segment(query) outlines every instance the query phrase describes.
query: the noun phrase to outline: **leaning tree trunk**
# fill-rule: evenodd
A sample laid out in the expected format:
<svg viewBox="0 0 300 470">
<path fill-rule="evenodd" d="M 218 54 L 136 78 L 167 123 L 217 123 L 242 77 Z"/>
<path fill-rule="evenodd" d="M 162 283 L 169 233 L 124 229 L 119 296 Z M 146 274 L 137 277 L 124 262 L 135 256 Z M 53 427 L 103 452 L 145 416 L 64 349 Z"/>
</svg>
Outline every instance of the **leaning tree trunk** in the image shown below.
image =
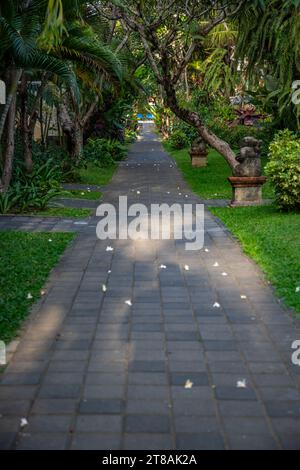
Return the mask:
<svg viewBox="0 0 300 470">
<path fill-rule="evenodd" d="M 228 143 L 218 137 L 211 131 L 205 126 L 198 113 L 180 107 L 177 100 L 176 93 L 172 86 L 166 82 L 164 87 L 165 91 L 165 99 L 167 104 L 177 117 L 190 125 L 195 128 L 203 139 L 207 143 L 221 154 L 226 160 L 233 171 L 238 164 L 235 154 Z"/>
</svg>

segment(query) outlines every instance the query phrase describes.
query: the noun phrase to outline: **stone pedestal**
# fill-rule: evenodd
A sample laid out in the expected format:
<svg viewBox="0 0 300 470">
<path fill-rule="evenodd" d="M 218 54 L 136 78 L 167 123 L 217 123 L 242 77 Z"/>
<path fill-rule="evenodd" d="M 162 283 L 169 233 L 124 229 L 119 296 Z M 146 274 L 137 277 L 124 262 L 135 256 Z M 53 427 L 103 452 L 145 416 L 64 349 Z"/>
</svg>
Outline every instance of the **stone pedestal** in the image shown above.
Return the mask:
<svg viewBox="0 0 300 470">
<path fill-rule="evenodd" d="M 192 167 L 205 167 L 207 164 L 207 154 L 199 154 L 198 152 L 194 152 L 191 150 L 190 149 L 190 154 Z"/>
<path fill-rule="evenodd" d="M 228 178 L 233 190 L 233 195 L 232 200 L 230 205 L 233 207 L 242 206 L 247 206 L 258 205 L 262 204 L 262 186 L 266 181 L 267 178 L 264 176 L 232 176 Z"/>
</svg>

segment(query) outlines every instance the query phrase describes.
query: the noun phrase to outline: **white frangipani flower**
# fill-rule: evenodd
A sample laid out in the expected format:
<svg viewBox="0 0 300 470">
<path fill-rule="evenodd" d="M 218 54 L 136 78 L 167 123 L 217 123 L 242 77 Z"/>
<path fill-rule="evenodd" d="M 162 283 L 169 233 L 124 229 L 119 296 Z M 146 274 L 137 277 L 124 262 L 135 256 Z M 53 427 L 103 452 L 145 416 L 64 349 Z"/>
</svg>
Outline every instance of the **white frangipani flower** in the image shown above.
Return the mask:
<svg viewBox="0 0 300 470">
<path fill-rule="evenodd" d="M 203 250 L 207 253 L 211 251 L 207 248 L 206 248 Z"/>
<path fill-rule="evenodd" d="M 21 418 L 20 421 L 20 427 L 23 428 L 28 425 L 28 422 L 26 418 Z"/>
<path fill-rule="evenodd" d="M 27 299 L 32 299 L 33 297 L 31 293 L 28 293 L 27 295 Z"/>
<path fill-rule="evenodd" d="M 102 291 L 105 292 L 107 291 L 107 288 L 105 284 L 102 284 Z"/>
<path fill-rule="evenodd" d="M 216 261 L 213 265 L 213 267 L 219 267 L 219 263 L 217 262 Z"/>
<path fill-rule="evenodd" d="M 222 276 L 228 276 L 228 273 L 226 272 L 222 272 Z"/>
<path fill-rule="evenodd" d="M 247 296 L 243 294 L 241 294 L 240 297 L 242 299 L 247 299 Z"/>
<path fill-rule="evenodd" d="M 300 291 L 300 286 L 297 286 L 295 290 L 296 293 L 299 293 Z"/>
<path fill-rule="evenodd" d="M 185 383 L 184 388 L 187 389 L 191 389 L 193 386 L 193 382 L 188 379 Z"/>
<path fill-rule="evenodd" d="M 189 265 L 185 264 L 187 265 L 184 265 L 184 269 L 187 271 L 189 271 L 190 267 L 189 269 Z"/>
<path fill-rule="evenodd" d="M 161 264 L 160 267 L 160 269 L 167 269 L 167 266 L 163 264 Z"/>
<path fill-rule="evenodd" d="M 220 308 L 220 304 L 217 302 L 216 301 L 213 305 L 214 308 Z"/>
<path fill-rule="evenodd" d="M 240 379 L 242 380 L 238 380 L 236 385 L 238 389 L 239 388 L 245 388 L 247 387 L 246 383 L 246 379 Z"/>
<path fill-rule="evenodd" d="M 126 304 L 130 306 L 132 306 L 132 301 L 129 299 L 125 301 L 125 305 Z"/>
<path fill-rule="evenodd" d="M 106 249 L 107 252 L 115 250 L 114 249 L 114 248 L 110 246 L 107 246 Z"/>
</svg>

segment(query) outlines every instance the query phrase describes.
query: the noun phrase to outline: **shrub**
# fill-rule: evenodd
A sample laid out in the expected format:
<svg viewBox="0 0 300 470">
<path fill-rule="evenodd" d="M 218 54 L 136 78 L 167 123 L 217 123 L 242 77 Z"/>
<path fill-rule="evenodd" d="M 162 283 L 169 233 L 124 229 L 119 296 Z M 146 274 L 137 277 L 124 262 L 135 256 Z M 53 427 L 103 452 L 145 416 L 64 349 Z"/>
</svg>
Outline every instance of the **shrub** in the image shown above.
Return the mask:
<svg viewBox="0 0 300 470">
<path fill-rule="evenodd" d="M 186 147 L 190 144 L 188 136 L 184 133 L 184 131 L 180 129 L 175 129 L 172 133 L 168 140 L 168 142 L 174 150 L 175 149 L 182 149 Z"/>
<path fill-rule="evenodd" d="M 300 208 L 300 139 L 295 133 L 288 130 L 278 132 L 269 148 L 270 152 L 269 153 L 270 160 L 265 168 L 266 173 L 268 176 L 275 189 L 275 196 L 278 206 L 283 209 L 287 210 Z"/>
<path fill-rule="evenodd" d="M 116 140 L 100 138 L 94 139 L 88 139 L 87 143 L 84 148 L 83 154 L 86 162 L 90 162 L 100 167 L 105 167 L 110 166 L 115 164 L 115 161 L 119 161 L 125 156 L 126 152 L 126 146 Z"/>
</svg>

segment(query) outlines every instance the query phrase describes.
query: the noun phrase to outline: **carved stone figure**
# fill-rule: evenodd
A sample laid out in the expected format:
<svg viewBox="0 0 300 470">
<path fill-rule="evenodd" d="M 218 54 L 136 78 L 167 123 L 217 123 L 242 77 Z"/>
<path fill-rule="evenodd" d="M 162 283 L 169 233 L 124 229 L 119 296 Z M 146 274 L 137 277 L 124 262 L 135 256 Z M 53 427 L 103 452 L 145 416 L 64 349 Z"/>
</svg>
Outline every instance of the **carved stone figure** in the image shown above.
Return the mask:
<svg viewBox="0 0 300 470">
<path fill-rule="evenodd" d="M 240 163 L 235 167 L 234 174 L 236 176 L 261 176 L 261 168 L 260 151 L 261 141 L 256 139 L 252 137 L 246 137 L 242 139 L 241 144 L 240 152 L 235 159 Z"/>
<path fill-rule="evenodd" d="M 193 168 L 194 167 L 201 167 L 206 166 L 207 162 L 207 149 L 206 144 L 203 139 L 199 136 L 192 143 L 190 151 L 190 155 Z"/>
</svg>

